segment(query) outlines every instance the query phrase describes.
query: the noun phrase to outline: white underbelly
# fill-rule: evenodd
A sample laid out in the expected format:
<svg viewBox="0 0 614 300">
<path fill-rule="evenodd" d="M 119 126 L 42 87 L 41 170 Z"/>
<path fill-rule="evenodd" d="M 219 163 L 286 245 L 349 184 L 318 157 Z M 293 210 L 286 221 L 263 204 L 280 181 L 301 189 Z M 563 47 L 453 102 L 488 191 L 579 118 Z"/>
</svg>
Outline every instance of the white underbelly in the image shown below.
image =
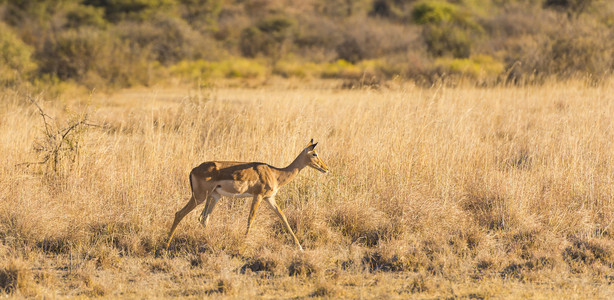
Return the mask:
<svg viewBox="0 0 614 300">
<path fill-rule="evenodd" d="M 216 192 L 223 196 L 229 197 L 242 198 L 249 197 L 253 197 L 253 195 L 249 193 L 230 193 L 224 190 L 220 187 L 219 187 L 215 189 Z"/>
</svg>

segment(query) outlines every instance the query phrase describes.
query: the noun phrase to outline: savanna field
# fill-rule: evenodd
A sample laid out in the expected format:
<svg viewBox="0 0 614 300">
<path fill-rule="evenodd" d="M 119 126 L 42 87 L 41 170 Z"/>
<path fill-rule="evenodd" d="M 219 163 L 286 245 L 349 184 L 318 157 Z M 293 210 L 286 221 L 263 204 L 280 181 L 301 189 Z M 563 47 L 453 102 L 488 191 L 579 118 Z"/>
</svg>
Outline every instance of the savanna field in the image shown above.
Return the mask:
<svg viewBox="0 0 614 300">
<path fill-rule="evenodd" d="M 374 298 L 608 298 L 613 295 L 614 265 L 614 86 L 610 80 L 597 85 L 576 81 L 538 85 L 487 88 L 435 86 L 428 88 L 397 82 L 378 89 L 339 89 L 335 84 L 274 84 L 254 87 L 168 88 L 157 87 L 61 96 L 51 102 L 44 94 L 2 93 L 0 104 L 0 291 L 14 297 L 108 297 L 149 298 L 153 297 Z M 190 198 L 189 170 L 207 160 L 261 161 L 280 167 L 288 165 L 312 138 L 319 142 L 317 151 L 330 168 L 328 175 L 306 168 L 275 197 L 305 250 L 298 251 L 276 215 L 265 205 L 259 209 L 249 235 L 244 235 L 251 199 L 221 198 L 205 231 L 197 221 L 202 204 L 181 222 L 169 250 L 163 250 L 174 215 Z"/>
</svg>

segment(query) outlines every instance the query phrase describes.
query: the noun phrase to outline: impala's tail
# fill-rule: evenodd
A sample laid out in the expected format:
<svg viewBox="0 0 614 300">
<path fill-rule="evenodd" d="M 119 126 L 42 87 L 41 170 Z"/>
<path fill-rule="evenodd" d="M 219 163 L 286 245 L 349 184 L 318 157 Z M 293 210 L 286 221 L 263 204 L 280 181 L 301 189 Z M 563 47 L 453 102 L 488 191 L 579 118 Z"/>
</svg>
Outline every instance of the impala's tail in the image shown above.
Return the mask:
<svg viewBox="0 0 614 300">
<path fill-rule="evenodd" d="M 192 177 L 192 172 L 190 172 L 189 177 L 190 187 L 193 198 L 194 198 L 193 182 Z"/>
</svg>

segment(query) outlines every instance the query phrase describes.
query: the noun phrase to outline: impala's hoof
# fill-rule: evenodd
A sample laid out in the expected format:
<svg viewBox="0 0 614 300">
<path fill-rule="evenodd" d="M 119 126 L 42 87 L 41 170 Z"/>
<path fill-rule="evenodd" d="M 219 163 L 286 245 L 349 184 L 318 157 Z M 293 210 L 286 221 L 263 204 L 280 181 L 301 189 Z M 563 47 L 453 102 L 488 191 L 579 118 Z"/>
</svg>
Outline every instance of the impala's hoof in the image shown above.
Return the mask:
<svg viewBox="0 0 614 300">
<path fill-rule="evenodd" d="M 201 214 L 198 219 L 199 223 L 201 224 L 204 229 L 206 229 L 206 227 L 208 222 L 208 218 L 207 217 L 203 217 Z"/>
</svg>

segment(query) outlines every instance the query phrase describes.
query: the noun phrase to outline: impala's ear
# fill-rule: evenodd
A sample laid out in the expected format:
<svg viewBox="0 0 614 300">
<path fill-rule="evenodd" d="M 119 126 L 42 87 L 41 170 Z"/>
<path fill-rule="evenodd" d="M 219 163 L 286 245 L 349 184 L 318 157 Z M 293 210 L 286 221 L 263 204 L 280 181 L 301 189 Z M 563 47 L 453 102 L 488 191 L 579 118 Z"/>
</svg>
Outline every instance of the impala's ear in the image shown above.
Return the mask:
<svg viewBox="0 0 614 300">
<path fill-rule="evenodd" d="M 306 146 L 306 147 L 310 147 L 313 143 L 313 139 L 311 139 Z"/>
<path fill-rule="evenodd" d="M 307 151 L 312 151 L 315 147 L 317 144 L 316 142 L 314 145 L 313 140 L 312 138 L 311 140 L 306 148 Z"/>
</svg>

